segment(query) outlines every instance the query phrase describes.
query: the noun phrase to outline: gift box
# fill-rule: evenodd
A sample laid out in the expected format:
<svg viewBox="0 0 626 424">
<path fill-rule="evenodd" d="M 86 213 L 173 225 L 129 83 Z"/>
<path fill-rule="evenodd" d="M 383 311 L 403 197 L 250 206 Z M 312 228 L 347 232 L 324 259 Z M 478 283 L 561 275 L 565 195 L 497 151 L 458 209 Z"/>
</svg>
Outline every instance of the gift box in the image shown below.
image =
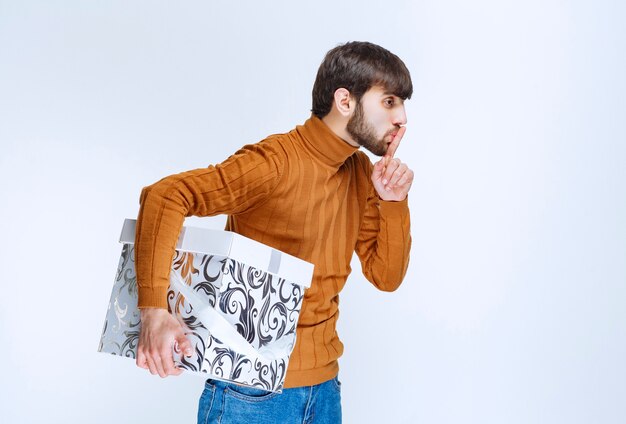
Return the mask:
<svg viewBox="0 0 626 424">
<path fill-rule="evenodd" d="M 296 328 L 305 289 L 310 286 L 314 265 L 233 232 L 187 227 L 183 227 L 178 240 L 170 274 L 170 285 L 167 293 L 168 309 L 181 323 L 192 345 L 193 356 L 185 356 L 174 346 L 174 362 L 179 368 L 214 378 L 277 392 L 282 390 L 290 354 L 295 344 Z M 136 357 L 140 326 L 140 314 L 137 305 L 137 285 L 134 262 L 135 220 L 126 219 L 124 223 L 120 240 L 123 246 L 98 351 L 130 358 Z"/>
</svg>

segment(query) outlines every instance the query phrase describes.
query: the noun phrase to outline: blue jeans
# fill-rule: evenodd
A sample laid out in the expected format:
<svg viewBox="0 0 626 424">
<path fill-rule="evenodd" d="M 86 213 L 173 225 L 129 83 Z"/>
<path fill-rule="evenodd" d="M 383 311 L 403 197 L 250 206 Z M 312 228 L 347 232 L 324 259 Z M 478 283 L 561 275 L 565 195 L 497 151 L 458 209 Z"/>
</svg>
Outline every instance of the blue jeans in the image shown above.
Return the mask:
<svg viewBox="0 0 626 424">
<path fill-rule="evenodd" d="M 211 379 L 207 380 L 199 402 L 198 417 L 198 424 L 341 424 L 341 412 L 340 381 L 335 378 L 324 383 L 318 385 L 284 389 L 280 394 L 259 389 L 241 386 Z"/>
</svg>

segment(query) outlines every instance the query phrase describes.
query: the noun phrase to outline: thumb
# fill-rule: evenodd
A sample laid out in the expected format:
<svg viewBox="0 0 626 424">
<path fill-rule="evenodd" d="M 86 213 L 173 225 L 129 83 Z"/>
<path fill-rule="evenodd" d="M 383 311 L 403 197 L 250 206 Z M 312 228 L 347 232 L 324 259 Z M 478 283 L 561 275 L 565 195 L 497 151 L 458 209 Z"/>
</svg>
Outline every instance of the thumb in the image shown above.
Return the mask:
<svg viewBox="0 0 626 424">
<path fill-rule="evenodd" d="M 186 356 L 191 356 L 193 352 L 192 348 L 191 343 L 184 333 L 182 331 L 176 335 L 176 342 L 178 345 L 180 351 Z"/>
<path fill-rule="evenodd" d="M 385 162 L 386 162 L 385 158 L 382 158 L 382 159 L 375 163 L 374 166 L 372 174 L 372 180 L 377 180 L 381 178 L 385 167 Z"/>
</svg>

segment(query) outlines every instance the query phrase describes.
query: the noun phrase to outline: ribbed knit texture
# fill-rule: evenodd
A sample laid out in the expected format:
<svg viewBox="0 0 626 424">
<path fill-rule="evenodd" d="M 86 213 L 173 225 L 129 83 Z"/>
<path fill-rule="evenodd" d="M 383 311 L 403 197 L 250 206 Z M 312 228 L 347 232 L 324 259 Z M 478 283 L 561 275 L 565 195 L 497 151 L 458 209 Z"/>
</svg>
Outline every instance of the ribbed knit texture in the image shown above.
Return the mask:
<svg viewBox="0 0 626 424">
<path fill-rule="evenodd" d="M 364 275 L 379 289 L 387 291 L 395 290 L 401 283 L 408 265 L 411 240 L 409 213 L 406 200 L 399 202 L 386 202 L 379 199 L 371 183 L 372 164 L 367 156 L 335 135 L 321 120 L 314 116 L 287 134 L 274 135 L 254 145 L 245 146 L 221 164 L 170 176 L 142 190 L 135 245 L 140 307 L 167 307 L 166 293 L 169 282 L 169 273 L 176 243 L 185 216 L 229 215 L 226 228 L 314 264 L 315 268 L 311 287 L 306 291 L 298 324 L 296 345 L 290 359 L 285 388 L 318 384 L 336 376 L 338 372 L 337 360 L 344 350 L 336 331 L 339 295 L 351 270 L 350 263 L 354 250 L 360 258 Z"/>
</svg>

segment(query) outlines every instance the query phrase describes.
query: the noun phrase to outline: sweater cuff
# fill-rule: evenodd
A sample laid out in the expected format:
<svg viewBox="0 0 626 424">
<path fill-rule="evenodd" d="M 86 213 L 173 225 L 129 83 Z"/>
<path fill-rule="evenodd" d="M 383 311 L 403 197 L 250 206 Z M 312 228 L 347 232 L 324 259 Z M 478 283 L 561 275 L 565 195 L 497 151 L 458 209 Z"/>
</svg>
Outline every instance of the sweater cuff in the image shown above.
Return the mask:
<svg viewBox="0 0 626 424">
<path fill-rule="evenodd" d="M 393 214 L 404 213 L 408 212 L 408 194 L 405 199 L 401 201 L 385 201 L 381 199 L 379 202 L 379 209 L 382 214 Z"/>
<path fill-rule="evenodd" d="M 168 287 L 138 287 L 138 306 L 140 309 L 145 308 L 157 308 L 168 309 L 167 294 Z"/>
</svg>

